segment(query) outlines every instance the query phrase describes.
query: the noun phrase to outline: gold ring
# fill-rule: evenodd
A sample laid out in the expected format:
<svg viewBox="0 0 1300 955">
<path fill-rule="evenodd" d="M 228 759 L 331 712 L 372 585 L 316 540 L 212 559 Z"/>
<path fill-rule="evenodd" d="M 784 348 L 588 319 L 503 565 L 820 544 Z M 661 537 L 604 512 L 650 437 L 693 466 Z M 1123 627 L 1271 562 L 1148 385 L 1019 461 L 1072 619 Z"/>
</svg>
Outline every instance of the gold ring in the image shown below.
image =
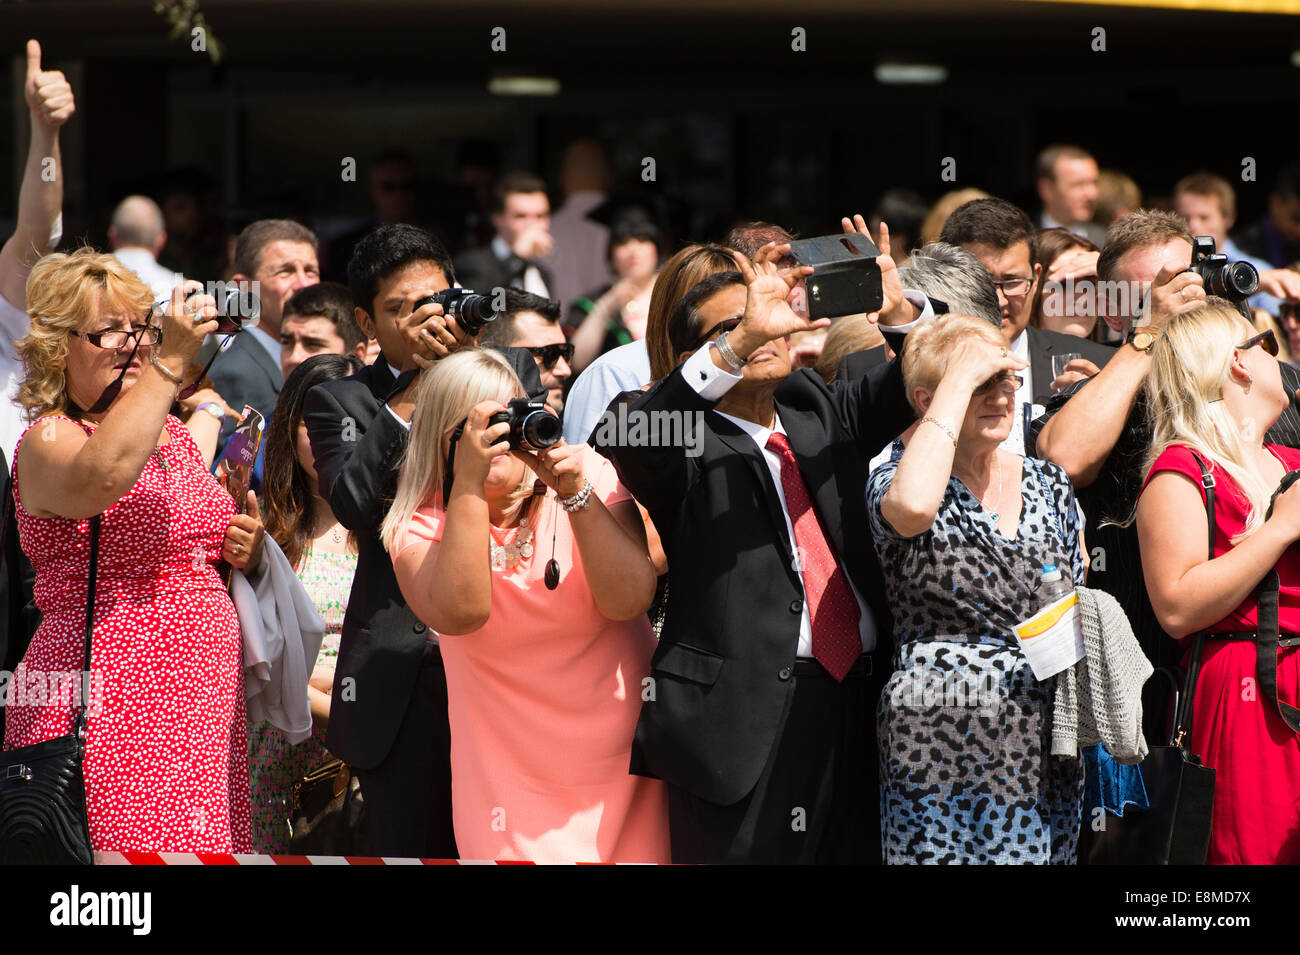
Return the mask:
<svg viewBox="0 0 1300 955">
<path fill-rule="evenodd" d="M 1008 348 L 1004 345 L 1001 349 L 1001 357 L 1007 357 L 1008 353 Z"/>
</svg>

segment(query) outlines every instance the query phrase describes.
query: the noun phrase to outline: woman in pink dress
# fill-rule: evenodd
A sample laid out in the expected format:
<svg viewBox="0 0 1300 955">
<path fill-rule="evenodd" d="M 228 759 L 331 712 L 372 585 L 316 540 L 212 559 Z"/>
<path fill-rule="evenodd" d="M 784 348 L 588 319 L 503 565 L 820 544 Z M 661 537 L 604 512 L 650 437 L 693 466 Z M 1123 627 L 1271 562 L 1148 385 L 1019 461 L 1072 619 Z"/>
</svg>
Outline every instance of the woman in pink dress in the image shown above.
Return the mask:
<svg viewBox="0 0 1300 955">
<path fill-rule="evenodd" d="M 251 851 L 246 728 L 238 619 L 214 565 L 223 558 L 235 567 L 257 566 L 263 534 L 251 493 L 250 516 L 235 514 L 234 503 L 210 475 L 187 428 L 167 413 L 181 388 L 181 371 L 216 325 L 213 299 L 199 295 L 186 303 L 179 288 L 159 326 L 153 324 L 150 289 L 112 257 L 88 250 L 46 257 L 32 269 L 27 289 L 32 331 L 18 346 L 28 372 L 17 396 L 33 422 L 15 452 L 14 493 L 21 542 L 36 571 L 35 599 L 44 616 L 15 675 L 13 688 L 50 687 L 50 674 L 80 674 L 83 655 L 91 517 L 101 515 L 84 771 L 90 837 L 95 850 L 199 852 Z M 10 750 L 69 733 L 75 695 L 11 694 L 4 744 Z"/>
<path fill-rule="evenodd" d="M 506 424 L 488 425 L 488 417 L 523 390 L 502 356 L 475 348 L 440 360 L 419 383 L 407 460 L 382 534 L 410 608 L 438 633 L 448 679 L 454 832 L 462 858 L 559 862 L 668 862 L 667 794 L 660 781 L 629 775 L 631 744 L 642 700 L 654 697 L 647 681 L 654 641 L 645 613 L 654 595 L 655 579 L 638 510 L 608 464 L 588 447 L 559 444 L 540 453 L 510 452 Z M 453 431 L 461 420 L 465 424 L 449 466 Z M 456 477 L 444 506 L 444 484 L 451 469 Z"/>
</svg>

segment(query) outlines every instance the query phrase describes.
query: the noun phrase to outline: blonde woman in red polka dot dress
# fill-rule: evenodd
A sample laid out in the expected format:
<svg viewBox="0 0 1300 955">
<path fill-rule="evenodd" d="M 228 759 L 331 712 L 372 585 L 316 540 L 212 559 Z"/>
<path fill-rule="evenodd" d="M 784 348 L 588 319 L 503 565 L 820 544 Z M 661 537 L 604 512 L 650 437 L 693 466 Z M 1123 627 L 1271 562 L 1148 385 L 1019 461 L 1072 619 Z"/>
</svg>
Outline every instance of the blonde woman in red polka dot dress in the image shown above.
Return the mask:
<svg viewBox="0 0 1300 955">
<path fill-rule="evenodd" d="M 14 493 L 22 546 L 36 570 L 35 597 L 44 617 L 22 662 L 24 688 L 51 686 L 50 674 L 73 674 L 81 670 L 91 517 L 102 513 L 84 770 L 91 838 L 95 850 L 207 852 L 251 851 L 241 638 L 236 614 L 214 565 L 222 557 L 236 567 L 256 567 L 263 533 L 253 500 L 249 515 L 236 515 L 233 503 L 207 471 L 187 429 L 167 413 L 181 388 L 181 372 L 216 325 L 213 299 L 199 295 L 185 303 L 180 289 L 162 315 L 150 316 L 150 289 L 113 258 L 87 250 L 48 257 L 32 269 L 27 289 L 32 332 L 18 346 L 28 372 L 18 397 L 33 422 L 15 452 Z M 9 749 L 69 733 L 73 710 L 67 695 L 11 692 L 4 744 Z M 125 369 L 119 392 L 102 412 L 96 406 Z"/>
</svg>

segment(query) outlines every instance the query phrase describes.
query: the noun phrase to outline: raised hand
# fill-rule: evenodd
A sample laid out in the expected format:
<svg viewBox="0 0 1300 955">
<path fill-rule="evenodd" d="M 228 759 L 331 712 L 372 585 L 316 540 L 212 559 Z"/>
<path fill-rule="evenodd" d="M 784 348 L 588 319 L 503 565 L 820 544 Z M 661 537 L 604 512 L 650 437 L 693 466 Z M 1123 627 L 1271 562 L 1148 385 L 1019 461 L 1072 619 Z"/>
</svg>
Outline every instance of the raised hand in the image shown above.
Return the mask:
<svg viewBox="0 0 1300 955">
<path fill-rule="evenodd" d="M 515 451 L 510 453 L 530 467 L 539 478 L 562 498 L 572 497 L 580 492 L 584 485 L 583 463 L 584 459 L 584 445 L 568 445 L 562 440 L 555 445 L 539 452 Z"/>
<path fill-rule="evenodd" d="M 787 297 L 800 280 L 813 272 L 810 266 L 796 266 L 782 270 L 775 265 L 779 258 L 789 252 L 790 245 L 769 242 L 757 251 L 752 262 L 738 251 L 733 254 L 747 287 L 746 305 L 742 321 L 734 332 L 728 334 L 728 342 L 742 359 L 766 343 L 798 331 L 827 327 L 831 323 L 828 318 L 811 321 L 799 317 L 789 306 Z"/>
<path fill-rule="evenodd" d="M 897 265 L 891 254 L 891 243 L 887 223 L 881 220 L 879 240 L 876 244 L 881 254 L 876 261 L 881 271 L 883 299 L 881 310 L 867 314 L 868 321 L 887 325 L 908 324 L 918 317 L 916 310 L 905 299 Z M 851 221 L 847 216 L 841 219 L 842 230 L 847 234 L 858 234 L 871 237 L 864 218 L 856 213 Z"/>
<path fill-rule="evenodd" d="M 33 121 L 51 129 L 58 129 L 76 112 L 72 88 L 61 71 L 42 71 L 41 66 L 41 48 L 38 41 L 32 39 L 27 42 L 27 68 L 24 88 L 25 98 Z"/>
<path fill-rule="evenodd" d="M 1162 264 L 1150 287 L 1142 313 L 1137 324 L 1162 329 L 1171 318 L 1204 302 L 1206 297 L 1202 278 L 1199 274 L 1188 269 L 1171 268 L 1166 264 Z"/>
</svg>

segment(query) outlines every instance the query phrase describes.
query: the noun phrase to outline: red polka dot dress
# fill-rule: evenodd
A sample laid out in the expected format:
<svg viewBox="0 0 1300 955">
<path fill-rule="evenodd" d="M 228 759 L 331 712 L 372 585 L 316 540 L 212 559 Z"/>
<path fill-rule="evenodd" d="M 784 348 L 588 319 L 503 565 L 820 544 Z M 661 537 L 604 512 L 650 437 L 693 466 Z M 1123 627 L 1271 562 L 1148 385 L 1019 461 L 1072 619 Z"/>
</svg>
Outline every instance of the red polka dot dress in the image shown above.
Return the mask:
<svg viewBox="0 0 1300 955">
<path fill-rule="evenodd" d="M 84 770 L 91 840 L 96 851 L 247 852 L 252 850 L 240 631 L 234 607 L 215 568 L 234 504 L 203 465 L 197 446 L 181 421 L 169 415 L 166 426 L 171 442 L 153 452 L 134 487 L 102 515 Z M 66 696 L 51 695 L 46 674 L 81 670 L 90 533 L 90 521 L 34 517 L 23 508 L 16 450 L 13 486 L 21 543 L 36 572 L 35 599 L 44 616 L 11 686 L 4 747 L 26 746 L 70 732 L 73 709 Z M 38 441 L 42 425 L 39 421 L 23 435 Z M 95 425 L 77 422 L 90 435 Z"/>
</svg>

